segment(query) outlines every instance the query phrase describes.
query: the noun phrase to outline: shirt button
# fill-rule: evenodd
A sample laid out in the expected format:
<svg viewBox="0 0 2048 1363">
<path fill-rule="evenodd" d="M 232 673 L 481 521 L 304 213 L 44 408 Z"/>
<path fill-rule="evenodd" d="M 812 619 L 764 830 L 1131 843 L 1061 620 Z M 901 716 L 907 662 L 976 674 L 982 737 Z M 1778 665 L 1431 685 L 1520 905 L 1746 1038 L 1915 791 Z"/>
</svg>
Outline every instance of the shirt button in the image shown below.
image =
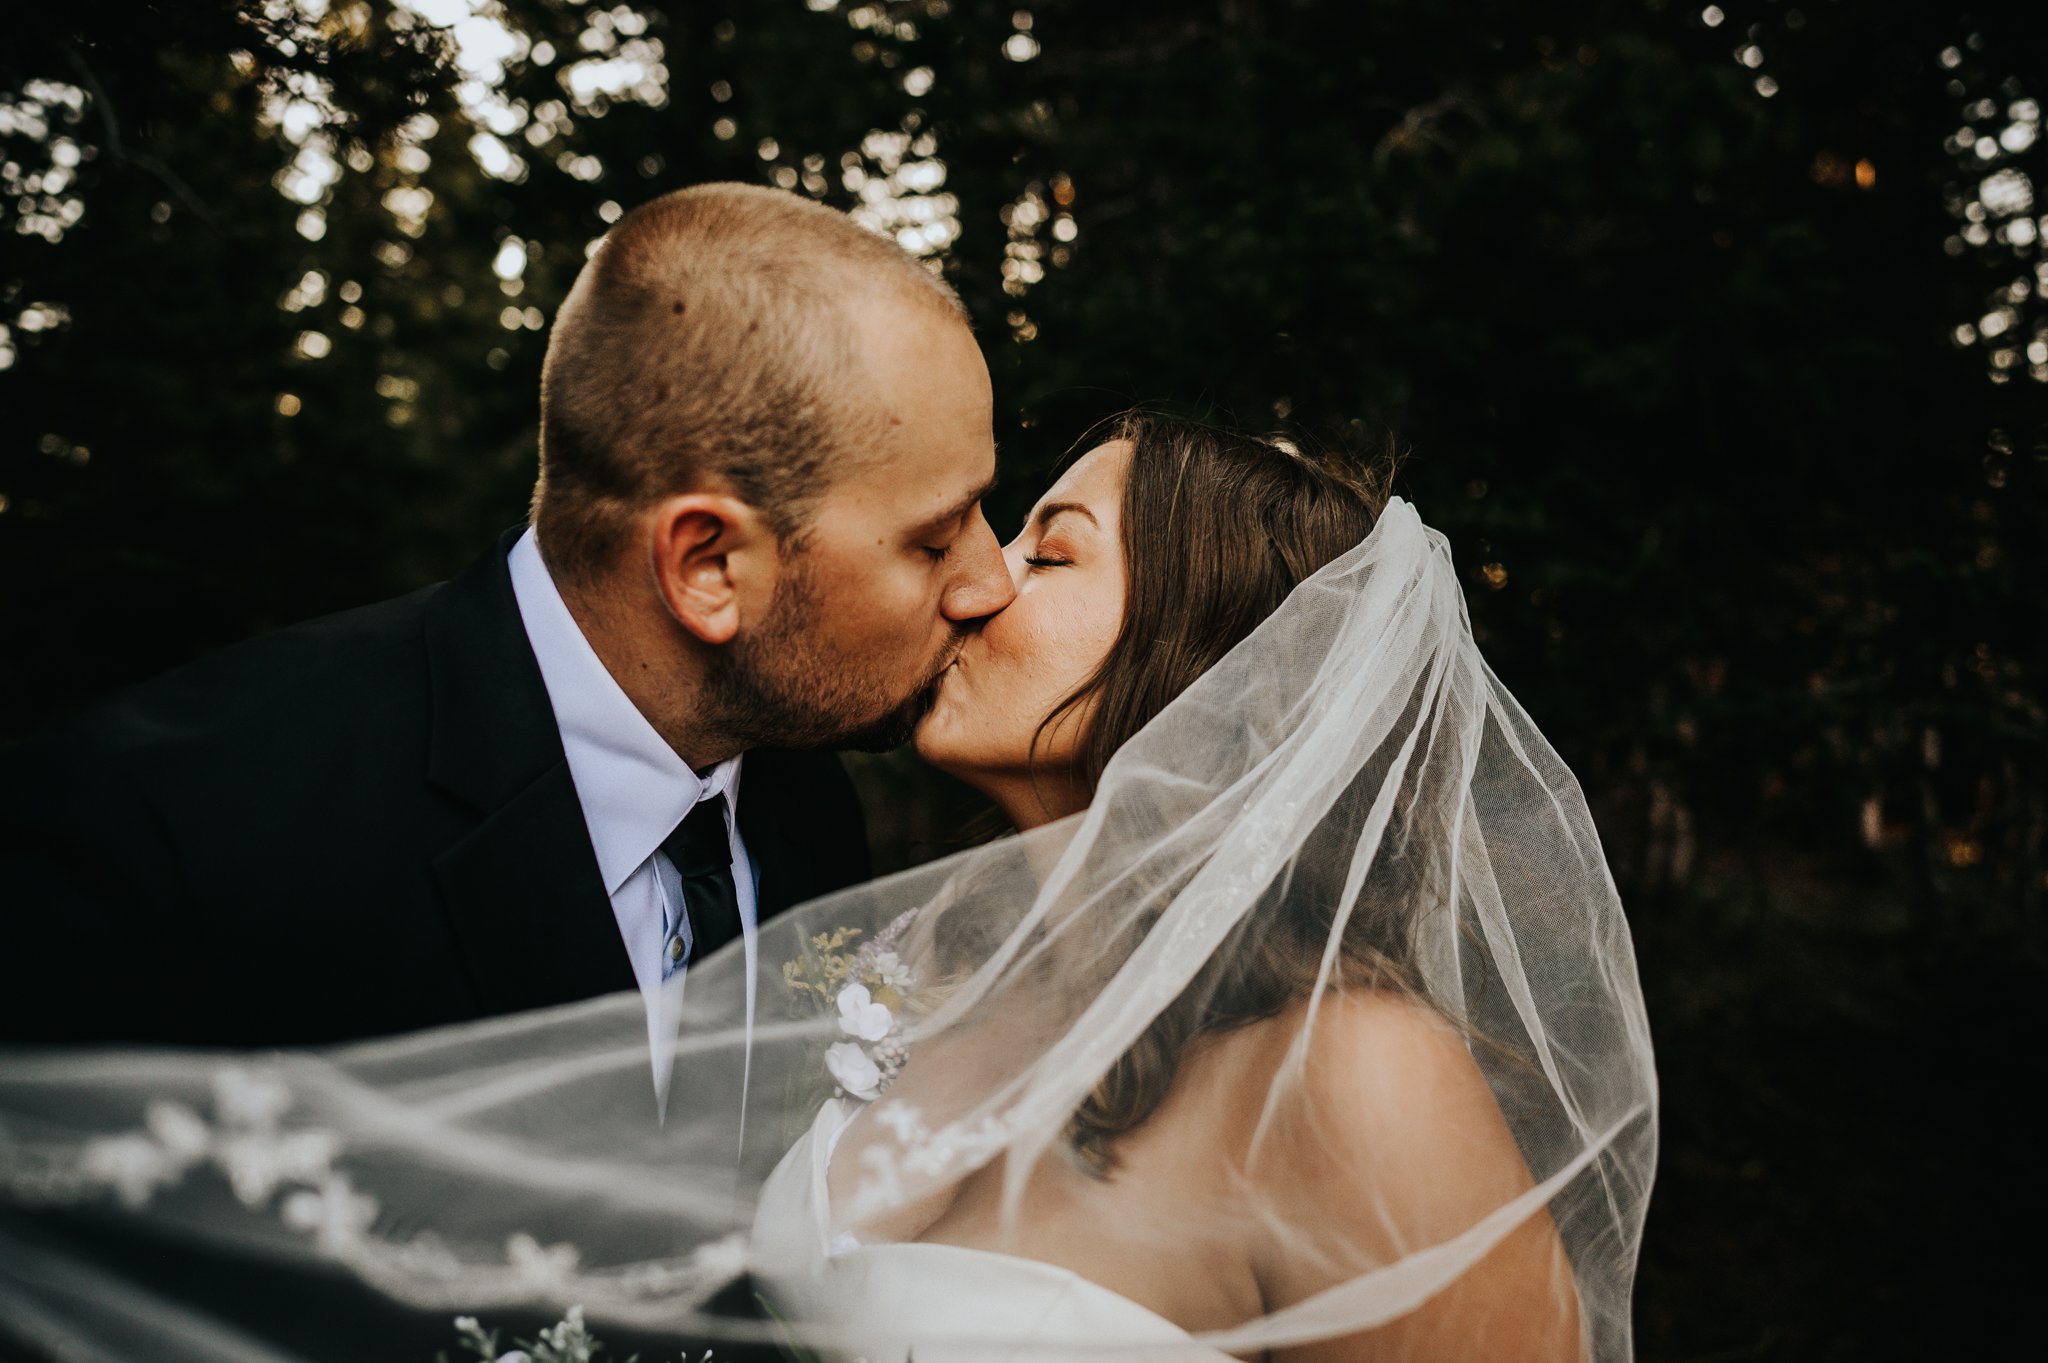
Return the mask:
<svg viewBox="0 0 2048 1363">
<path fill-rule="evenodd" d="M 677 936 L 670 939 L 667 955 L 672 962 L 680 962 L 684 954 L 685 946 L 681 938 Z"/>
</svg>

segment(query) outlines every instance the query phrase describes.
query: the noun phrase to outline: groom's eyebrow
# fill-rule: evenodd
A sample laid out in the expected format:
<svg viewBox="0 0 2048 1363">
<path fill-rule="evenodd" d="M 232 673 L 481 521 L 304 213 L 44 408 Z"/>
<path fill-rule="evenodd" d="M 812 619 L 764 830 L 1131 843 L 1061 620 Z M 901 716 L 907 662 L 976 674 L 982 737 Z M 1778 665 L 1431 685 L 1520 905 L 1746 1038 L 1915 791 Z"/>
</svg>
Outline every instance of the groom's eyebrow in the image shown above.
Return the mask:
<svg viewBox="0 0 2048 1363">
<path fill-rule="evenodd" d="M 994 475 L 990 478 L 945 510 L 921 523 L 912 532 L 913 536 L 922 536 L 951 526 L 962 520 L 971 510 L 994 490 L 998 481 Z"/>
</svg>

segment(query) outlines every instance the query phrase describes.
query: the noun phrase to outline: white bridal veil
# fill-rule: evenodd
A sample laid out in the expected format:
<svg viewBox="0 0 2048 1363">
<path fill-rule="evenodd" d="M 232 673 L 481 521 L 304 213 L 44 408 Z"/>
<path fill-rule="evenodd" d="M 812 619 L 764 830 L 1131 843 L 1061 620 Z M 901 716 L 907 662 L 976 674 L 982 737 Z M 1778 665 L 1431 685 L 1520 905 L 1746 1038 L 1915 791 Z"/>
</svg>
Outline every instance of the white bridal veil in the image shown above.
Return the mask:
<svg viewBox="0 0 2048 1363">
<path fill-rule="evenodd" d="M 1229 1174 L 1119 1219 L 1116 1243 L 1162 1254 L 1245 1236 L 1315 1290 L 1252 1306 L 1199 1341 L 1244 1356 L 1395 1323 L 1477 1272 L 1516 1235 L 1554 1245 L 1557 1271 L 1536 1289 L 1574 1321 L 1585 1357 L 1630 1358 L 1630 1290 L 1656 1150 L 1654 1069 L 1627 926 L 1579 785 L 1477 651 L 1447 541 L 1395 497 L 1368 538 L 1323 570 L 1114 756 L 1090 809 L 1063 822 L 800 906 L 762 928 L 754 980 L 736 944 L 689 972 L 665 1119 L 655 1115 L 643 1005 L 637 994 L 313 1053 L 240 1055 L 139 1049 L 0 1051 L 0 1312 L 59 1357 L 294 1358 L 289 1333 L 250 1324 L 304 1280 L 447 1315 L 581 1307 L 591 1327 L 704 1340 L 778 1336 L 829 1353 L 847 1305 L 793 1290 L 845 1244 L 911 1237 L 970 1185 L 1007 1216 L 1026 1214 L 1036 1170 L 1113 1186 L 1147 1131 L 1193 1118 L 1161 1094 L 1233 1045 L 1266 1058 L 1226 1086 Z M 1376 1029 L 1450 1037 L 1485 1110 L 1440 1101 L 1444 1084 L 1387 1096 Z M 827 1111 L 839 1136 L 822 1236 L 792 1224 L 769 1177 Z M 743 1271 L 767 1294 L 765 1321 L 713 1320 L 701 1308 Z M 188 1256 L 251 1267 L 246 1293 L 173 1271 Z M 1509 1158 L 1466 1174 L 1489 1132 Z M 1375 1178 L 1399 1141 L 1401 1181 Z M 1074 1351 L 1129 1357 L 1104 1337 Z"/>
</svg>

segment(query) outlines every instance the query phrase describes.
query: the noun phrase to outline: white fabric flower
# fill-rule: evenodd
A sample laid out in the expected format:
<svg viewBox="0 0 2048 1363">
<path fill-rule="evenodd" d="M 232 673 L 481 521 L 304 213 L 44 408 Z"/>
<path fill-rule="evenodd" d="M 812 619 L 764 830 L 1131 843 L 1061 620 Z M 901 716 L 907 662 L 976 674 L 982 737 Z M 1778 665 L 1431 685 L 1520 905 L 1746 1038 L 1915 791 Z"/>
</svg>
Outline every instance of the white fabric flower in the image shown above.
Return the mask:
<svg viewBox="0 0 2048 1363">
<path fill-rule="evenodd" d="M 882 951 L 876 955 L 872 963 L 872 969 L 881 984 L 902 991 L 908 989 L 911 982 L 911 972 L 895 951 Z"/>
<path fill-rule="evenodd" d="M 837 997 L 841 1030 L 862 1040 L 875 1041 L 887 1035 L 893 1024 L 893 1017 L 887 1007 L 873 1001 L 867 986 L 852 983 L 844 988 Z"/>
<path fill-rule="evenodd" d="M 834 1080 L 852 1096 L 866 1100 L 876 1096 L 881 1078 L 880 1071 L 861 1046 L 853 1042 L 840 1042 L 829 1048 L 825 1058 L 827 1068 Z"/>
</svg>

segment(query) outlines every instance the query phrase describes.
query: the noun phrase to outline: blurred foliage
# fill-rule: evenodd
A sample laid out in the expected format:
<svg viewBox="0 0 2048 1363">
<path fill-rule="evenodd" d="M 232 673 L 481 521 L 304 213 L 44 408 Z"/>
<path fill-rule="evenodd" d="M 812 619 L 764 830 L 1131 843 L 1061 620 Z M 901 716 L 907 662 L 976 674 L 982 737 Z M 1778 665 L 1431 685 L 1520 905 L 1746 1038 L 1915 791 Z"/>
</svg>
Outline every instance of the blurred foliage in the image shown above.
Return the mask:
<svg viewBox="0 0 2048 1363">
<path fill-rule="evenodd" d="M 940 260 L 974 311 L 994 372 L 1006 484 L 991 512 L 1004 529 L 1091 420 L 1141 398 L 1361 447 L 1392 438 L 1411 453 L 1402 490 L 1453 542 L 1488 657 L 1587 786 L 1633 911 L 1674 1088 L 1669 1229 L 1646 1267 L 1645 1355 L 1873 1356 L 1921 1338 L 1773 1308 L 1723 1282 L 1707 1323 L 1687 1316 L 1688 1253 L 1716 1255 L 1767 1115 L 1737 1095 L 1750 1079 L 1848 1111 L 1880 1071 L 1829 1050 L 1733 1070 L 1712 1037 L 1776 1046 L 1789 1024 L 1761 1003 L 1808 986 L 1832 1047 L 1917 1037 L 1955 1021 L 1925 1002 L 1969 961 L 2039 962 L 2048 852 L 2041 592 L 2048 464 L 2048 270 L 2042 251 L 2044 7 L 1763 3 L 1253 0 L 686 4 L 433 0 L 248 5 L 79 2 L 14 14 L 0 81 L 0 565 L 6 592 L 0 731 L 19 732 L 67 705 L 241 635 L 446 576 L 524 513 L 545 320 L 608 220 L 658 191 L 709 179 L 767 180 L 859 212 Z M 887 761 L 864 764 L 885 857 L 929 855 L 959 800 Z M 1859 1132 L 1847 1116 L 1801 1165 Z M 1864 1251 L 1837 1279 L 1888 1270 Z M 1873 1149 L 1911 1158 L 1895 1126 Z"/>
</svg>

